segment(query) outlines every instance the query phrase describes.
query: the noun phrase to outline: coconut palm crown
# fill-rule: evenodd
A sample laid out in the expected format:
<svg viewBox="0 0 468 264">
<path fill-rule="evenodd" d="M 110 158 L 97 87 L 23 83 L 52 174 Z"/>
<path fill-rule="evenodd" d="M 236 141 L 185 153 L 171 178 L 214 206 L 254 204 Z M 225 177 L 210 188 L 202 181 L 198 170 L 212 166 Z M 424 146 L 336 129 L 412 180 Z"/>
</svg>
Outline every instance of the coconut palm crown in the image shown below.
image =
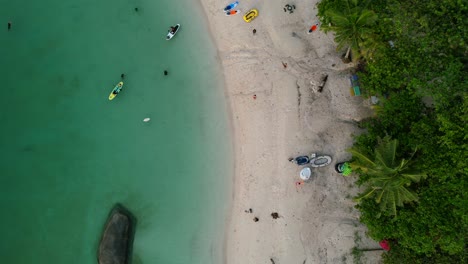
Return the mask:
<svg viewBox="0 0 468 264">
<path fill-rule="evenodd" d="M 408 189 L 411 183 L 415 182 L 419 182 L 422 178 L 426 178 L 426 174 L 418 170 L 416 161 L 413 158 L 418 149 L 415 149 L 408 159 L 396 159 L 398 140 L 387 137 L 380 141 L 372 154 L 355 148 L 354 147 L 348 150 L 353 156 L 353 162 L 350 163 L 351 168 L 361 174 L 365 179 L 364 185 L 368 188 L 354 199 L 358 202 L 367 198 L 375 198 L 375 202 L 379 204 L 381 211 L 386 211 L 396 216 L 397 212 L 396 207 L 408 202 L 413 202 L 418 200 L 417 195 Z"/>
<path fill-rule="evenodd" d="M 369 1 L 355 0 L 342 0 L 343 4 L 342 8 L 340 10 L 332 9 L 326 11 L 325 15 L 329 18 L 330 24 L 322 26 L 322 29 L 326 32 L 331 30 L 335 32 L 335 40 L 338 44 L 337 50 L 340 50 L 345 47 L 347 47 L 345 58 L 348 58 L 351 50 L 353 55 L 353 60 L 357 60 L 361 55 L 369 53 L 373 42 L 371 41 L 373 33 L 371 27 L 377 20 L 377 15 L 372 11 L 367 9 Z"/>
</svg>

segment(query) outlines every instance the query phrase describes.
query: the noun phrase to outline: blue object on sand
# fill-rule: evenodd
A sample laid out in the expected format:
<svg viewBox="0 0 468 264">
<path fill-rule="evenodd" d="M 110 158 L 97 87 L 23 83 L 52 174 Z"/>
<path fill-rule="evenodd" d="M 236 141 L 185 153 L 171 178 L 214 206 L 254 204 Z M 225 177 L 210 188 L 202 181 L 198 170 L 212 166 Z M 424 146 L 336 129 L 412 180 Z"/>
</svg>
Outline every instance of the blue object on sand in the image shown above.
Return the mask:
<svg viewBox="0 0 468 264">
<path fill-rule="evenodd" d="M 350 77 L 352 89 L 353 94 L 356 96 L 360 96 L 361 94 L 361 93 L 358 80 L 358 76 L 354 74 Z"/>
<path fill-rule="evenodd" d="M 239 1 L 236 1 L 228 5 L 224 8 L 224 12 L 227 12 L 231 10 L 236 7 L 239 3 Z"/>
</svg>

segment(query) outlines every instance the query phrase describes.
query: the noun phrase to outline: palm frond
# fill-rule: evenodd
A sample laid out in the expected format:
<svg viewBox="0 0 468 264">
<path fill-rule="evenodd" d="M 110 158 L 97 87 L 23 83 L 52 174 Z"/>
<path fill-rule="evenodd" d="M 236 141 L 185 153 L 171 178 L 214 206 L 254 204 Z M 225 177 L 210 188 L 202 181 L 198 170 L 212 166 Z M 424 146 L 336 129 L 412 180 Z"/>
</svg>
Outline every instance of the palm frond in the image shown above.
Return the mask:
<svg viewBox="0 0 468 264">
<path fill-rule="evenodd" d="M 374 24 L 377 21 L 378 17 L 373 11 L 367 10 L 362 10 L 361 14 L 358 17 L 356 21 L 356 25 L 361 27 L 370 26 Z"/>
<path fill-rule="evenodd" d="M 376 148 L 375 150 L 376 154 L 378 153 L 381 160 L 382 164 L 384 164 L 388 167 L 394 167 L 395 162 L 396 152 L 398 145 L 398 140 L 394 139 L 395 140 L 391 140 L 389 137 L 385 137 L 381 142 Z"/>
<path fill-rule="evenodd" d="M 364 193 L 360 194 L 356 197 L 355 196 L 354 201 L 358 202 L 363 199 L 370 197 L 377 189 L 372 188 L 368 188 Z"/>
<path fill-rule="evenodd" d="M 365 152 L 353 147 L 353 148 L 348 149 L 348 153 L 349 151 L 353 156 L 355 158 L 360 161 L 360 163 L 364 164 L 368 166 L 376 166 L 376 164 L 368 154 L 366 153 Z"/>
<path fill-rule="evenodd" d="M 427 176 L 427 174 L 422 172 L 404 172 L 406 173 L 401 173 L 400 175 L 405 178 L 409 179 L 414 182 L 418 182 L 422 179 L 421 178 L 425 179 Z"/>
<path fill-rule="evenodd" d="M 353 156 L 354 161 L 349 164 L 354 170 L 359 169 L 367 175 L 365 183 L 367 187 L 366 191 L 354 199 L 357 201 L 372 197 L 374 197 L 375 201 L 379 206 L 382 212 L 385 211 L 392 215 L 397 215 L 397 207 L 402 206 L 406 203 L 417 201 L 418 196 L 407 188 L 413 182 L 419 182 L 421 178 L 425 178 L 426 174 L 420 171 L 417 166 L 417 162 L 413 159 L 414 153 L 407 159 L 403 159 L 396 161 L 396 157 L 398 145 L 398 141 L 385 137 L 384 139 L 380 139 L 372 154 L 362 149 L 354 147 L 348 150 Z"/>
<path fill-rule="evenodd" d="M 402 203 L 407 202 L 418 201 L 418 198 L 416 194 L 410 191 L 406 188 L 404 186 L 400 186 L 399 190 L 398 191 L 400 192 Z"/>
</svg>

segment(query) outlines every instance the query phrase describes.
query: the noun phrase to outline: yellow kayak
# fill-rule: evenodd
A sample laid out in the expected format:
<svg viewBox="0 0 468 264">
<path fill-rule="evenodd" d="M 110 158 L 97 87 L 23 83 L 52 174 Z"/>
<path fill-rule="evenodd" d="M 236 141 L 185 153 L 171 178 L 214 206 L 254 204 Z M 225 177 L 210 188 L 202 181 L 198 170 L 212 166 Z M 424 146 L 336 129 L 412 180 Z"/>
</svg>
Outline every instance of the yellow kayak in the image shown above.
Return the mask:
<svg viewBox="0 0 468 264">
<path fill-rule="evenodd" d="M 252 9 L 248 11 L 243 17 L 244 21 L 248 23 L 252 21 L 252 20 L 258 16 L 258 10 L 256 9 Z"/>
<path fill-rule="evenodd" d="M 114 88 L 110 94 L 109 96 L 109 100 L 113 100 L 119 93 L 121 90 L 123 86 L 123 82 L 119 82 Z"/>
</svg>

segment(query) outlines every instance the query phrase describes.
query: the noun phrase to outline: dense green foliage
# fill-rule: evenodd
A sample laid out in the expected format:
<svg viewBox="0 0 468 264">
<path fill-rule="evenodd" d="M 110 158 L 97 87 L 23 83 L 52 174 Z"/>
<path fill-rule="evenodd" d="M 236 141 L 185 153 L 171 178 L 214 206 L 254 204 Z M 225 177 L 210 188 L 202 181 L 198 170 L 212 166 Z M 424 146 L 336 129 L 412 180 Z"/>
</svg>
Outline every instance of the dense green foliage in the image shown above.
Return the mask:
<svg viewBox="0 0 468 264">
<path fill-rule="evenodd" d="M 338 44 L 338 49 L 341 49 L 346 46 L 347 50 L 345 58 L 349 58 L 350 51 L 353 51 L 353 59 L 357 60 L 360 56 L 366 50 L 369 45 L 366 45 L 371 38 L 372 34 L 372 26 L 377 19 L 377 15 L 372 11 L 367 9 L 368 1 L 366 3 L 356 0 L 343 0 L 342 2 L 343 6 L 339 9 L 330 9 L 326 10 L 326 14 L 330 21 L 328 24 L 323 24 L 322 28 L 325 32 L 330 31 L 335 31 L 335 40 Z"/>
<path fill-rule="evenodd" d="M 393 215 L 397 214 L 397 206 L 403 206 L 404 203 L 414 202 L 418 200 L 417 194 L 407 188 L 414 182 L 419 182 L 421 178 L 425 178 L 426 174 L 421 172 L 417 166 L 416 160 L 413 159 L 416 150 L 406 159 L 397 159 L 396 155 L 399 141 L 386 136 L 383 140 L 379 140 L 379 143 L 371 154 L 365 149 L 361 149 L 357 144 L 348 151 L 353 154 L 354 161 L 350 164 L 352 169 L 361 174 L 361 179 L 366 179 L 362 182 L 368 187 L 365 191 L 354 199 L 359 202 L 363 199 L 374 198 L 376 203 L 380 204 L 380 210 Z"/>
<path fill-rule="evenodd" d="M 427 174 L 427 178 L 406 188 L 418 196 L 418 202 L 405 203 L 403 207 L 397 207 L 397 216 L 387 212 L 381 214 L 380 205 L 372 199 L 362 199 L 357 206 L 361 212 L 361 221 L 367 225 L 370 237 L 376 240 L 387 239 L 391 242 L 392 250 L 384 254 L 384 263 L 468 263 L 468 256 L 466 243 L 468 235 L 468 205 L 467 192 L 468 161 L 468 50 L 468 0 L 374 0 L 365 7 L 376 14 L 378 19 L 368 30 L 366 42 L 373 43 L 373 53 L 363 51 L 359 76 L 364 93 L 378 95 L 381 101 L 376 110 L 376 116 L 360 123 L 368 132 L 357 137 L 354 148 L 371 153 L 378 147 L 378 139 L 388 136 L 399 141 L 400 146 L 395 158 L 401 159 L 410 156 L 414 149 L 418 149 L 415 159 L 419 168 Z M 333 23 L 332 10 L 344 12 L 344 0 L 323 0 L 318 4 L 320 20 L 324 24 Z M 357 184 L 368 184 L 371 178 L 361 171 Z"/>
</svg>

